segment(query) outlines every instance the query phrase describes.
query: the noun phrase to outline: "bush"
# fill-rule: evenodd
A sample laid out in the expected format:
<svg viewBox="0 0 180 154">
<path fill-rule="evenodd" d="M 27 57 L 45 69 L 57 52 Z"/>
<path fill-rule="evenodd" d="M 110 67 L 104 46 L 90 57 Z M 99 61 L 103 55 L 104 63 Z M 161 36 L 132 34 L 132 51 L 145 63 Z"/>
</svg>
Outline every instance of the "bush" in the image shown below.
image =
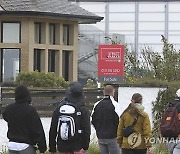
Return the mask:
<svg viewBox="0 0 180 154">
<path fill-rule="evenodd" d="M 170 82 L 174 80 L 180 81 L 180 55 L 179 50 L 175 49 L 175 45 L 172 44 L 167 41 L 163 35 L 161 41 L 163 42 L 163 46 L 162 51 L 156 52 L 153 51 L 151 47 L 147 46 L 145 46 L 141 51 L 141 55 L 140 53 L 138 58 L 136 54 L 134 51 L 129 51 L 127 47 L 125 49 L 125 78 L 127 83 L 131 82 L 133 83 L 142 78 L 149 78 L 161 80 Z"/>
<path fill-rule="evenodd" d="M 54 88 L 61 87 L 65 88 L 66 87 L 70 84 L 69 83 L 65 81 L 63 77 L 57 77 L 54 72 L 47 72 L 49 73 L 35 71 L 31 72 L 27 71 L 29 72 L 20 72 L 17 77 L 15 82 L 18 84 L 23 84 L 29 87 L 49 87 L 53 88 L 54 86 Z"/>
<path fill-rule="evenodd" d="M 93 81 L 92 79 L 88 79 L 86 84 L 85 87 L 88 88 L 97 88 L 97 83 L 96 82 L 98 81 Z"/>
<path fill-rule="evenodd" d="M 159 91 L 158 95 L 155 102 L 153 102 L 152 115 L 153 113 L 153 135 L 156 137 L 160 136 L 159 127 L 162 116 L 167 106 L 167 104 L 173 100 L 174 100 L 176 91 L 180 88 L 180 83 L 179 81 L 176 81 L 168 83 L 168 85 L 166 89 L 162 91 Z"/>
</svg>

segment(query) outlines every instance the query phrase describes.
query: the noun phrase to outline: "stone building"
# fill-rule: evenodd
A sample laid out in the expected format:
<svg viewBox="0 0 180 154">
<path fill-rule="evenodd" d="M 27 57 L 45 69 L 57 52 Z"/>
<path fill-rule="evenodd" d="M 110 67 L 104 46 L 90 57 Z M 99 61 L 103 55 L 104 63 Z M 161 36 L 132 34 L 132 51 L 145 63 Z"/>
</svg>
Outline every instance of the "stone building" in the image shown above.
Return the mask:
<svg viewBox="0 0 180 154">
<path fill-rule="evenodd" d="M 78 24 L 84 24 L 95 23 L 101 21 L 103 17 L 98 16 L 74 4 L 72 4 L 66 0 L 0 0 L 0 23 L 1 28 L 0 33 L 0 54 L 0 72 L 1 82 L 10 82 L 14 80 L 20 71 L 33 71 L 35 70 L 49 72 L 54 72 L 58 76 L 62 76 L 68 81 L 73 81 L 77 80 L 77 74 L 78 44 Z"/>
</svg>

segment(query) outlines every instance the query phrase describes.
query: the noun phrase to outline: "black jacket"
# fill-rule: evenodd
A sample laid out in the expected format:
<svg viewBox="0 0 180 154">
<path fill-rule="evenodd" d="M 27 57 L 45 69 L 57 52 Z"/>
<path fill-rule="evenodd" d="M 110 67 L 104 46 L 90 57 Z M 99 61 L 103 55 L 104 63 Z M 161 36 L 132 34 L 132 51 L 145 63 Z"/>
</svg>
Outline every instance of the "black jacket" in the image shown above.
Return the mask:
<svg viewBox="0 0 180 154">
<path fill-rule="evenodd" d="M 100 101 L 95 104 L 92 113 L 92 123 L 95 128 L 98 139 L 109 139 L 116 138 L 117 136 L 117 129 L 119 121 L 119 114 L 118 110 L 119 110 L 118 104 L 114 99 L 112 96 L 105 96 L 105 98 L 104 99 Z"/>
<path fill-rule="evenodd" d="M 87 150 L 89 146 L 91 129 L 90 128 L 90 114 L 88 109 L 85 105 L 84 103 L 79 103 L 81 104 L 75 103 L 78 104 L 80 106 L 81 114 L 81 129 L 83 133 L 80 135 L 76 141 L 64 141 L 60 139 L 57 134 L 58 121 L 59 115 L 59 108 L 63 102 L 64 101 L 62 101 L 55 110 L 52 117 L 51 125 L 49 133 L 49 151 L 52 152 L 56 152 L 57 150 L 60 152 L 71 152 L 82 149 Z M 65 101 L 68 101 L 66 97 Z M 72 101 L 71 103 L 73 103 Z"/>
<path fill-rule="evenodd" d="M 11 141 L 21 143 L 26 143 L 32 145 L 38 145 L 38 148 L 42 153 L 46 151 L 46 143 L 45 136 L 41 121 L 37 112 L 34 107 L 30 106 L 31 98 L 28 90 L 25 86 L 21 85 L 16 88 L 15 93 L 15 103 L 8 105 L 3 113 L 3 117 L 4 119 L 8 124 L 8 129 L 7 136 L 10 142 Z"/>
</svg>

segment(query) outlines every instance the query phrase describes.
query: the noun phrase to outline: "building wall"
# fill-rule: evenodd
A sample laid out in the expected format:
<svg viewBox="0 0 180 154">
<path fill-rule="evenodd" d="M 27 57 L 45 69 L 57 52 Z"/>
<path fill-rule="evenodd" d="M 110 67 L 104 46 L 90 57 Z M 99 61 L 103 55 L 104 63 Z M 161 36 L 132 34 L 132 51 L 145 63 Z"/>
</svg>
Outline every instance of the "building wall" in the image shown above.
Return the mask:
<svg viewBox="0 0 180 154">
<path fill-rule="evenodd" d="M 20 22 L 21 28 L 21 32 L 20 36 L 21 38 L 21 42 L 19 43 L 3 43 L 1 40 L 0 47 L 1 49 L 6 48 L 19 48 L 20 50 L 20 71 L 33 71 L 34 69 L 34 49 L 41 50 L 41 70 L 39 71 L 43 71 L 48 72 L 48 52 L 53 50 L 54 52 L 55 50 L 55 74 L 59 76 L 64 76 L 62 75 L 67 74 L 67 72 L 64 68 L 70 67 L 69 68 L 68 72 L 68 76 L 67 76 L 69 81 L 76 81 L 77 79 L 77 69 L 78 47 L 78 21 L 62 20 L 56 19 L 34 18 L 27 17 L 29 18 L 22 17 L 24 18 L 16 17 L 9 17 L 5 16 L 7 17 L 0 17 L 0 21 L 1 23 L 6 22 Z M 35 23 L 41 23 L 41 43 L 36 43 L 35 40 L 36 35 L 35 32 Z M 55 25 L 55 44 L 51 44 L 50 41 L 50 31 L 49 26 L 50 28 L 50 23 L 56 24 Z M 64 25 L 67 25 L 67 29 L 69 29 L 69 31 L 67 35 L 69 34 L 68 40 L 69 44 L 67 44 L 63 43 L 63 33 Z M 64 59 L 63 54 L 63 52 L 66 57 L 69 56 L 68 63 L 67 65 L 67 60 Z M 63 62 L 66 66 L 63 68 Z M 68 56 L 65 52 L 69 52 Z M 2 37 L 3 33 L 2 35 L 0 35 Z"/>
<path fill-rule="evenodd" d="M 104 20 L 98 23 L 92 25 L 104 31 L 108 30 L 109 35 L 115 33 L 124 35 L 126 43 L 130 49 L 142 51 L 140 50 L 146 46 L 151 47 L 153 51 L 161 53 L 163 45 L 161 39 L 161 35 L 164 35 L 171 43 L 175 44 L 175 47 L 178 48 L 180 47 L 180 17 L 179 19 L 180 11 L 180 1 L 160 2 L 151 1 L 147 2 L 140 1 L 138 2 L 126 2 L 111 2 L 107 3 L 103 2 L 78 2 L 79 5 L 87 10 L 96 14 L 104 17 Z"/>
</svg>

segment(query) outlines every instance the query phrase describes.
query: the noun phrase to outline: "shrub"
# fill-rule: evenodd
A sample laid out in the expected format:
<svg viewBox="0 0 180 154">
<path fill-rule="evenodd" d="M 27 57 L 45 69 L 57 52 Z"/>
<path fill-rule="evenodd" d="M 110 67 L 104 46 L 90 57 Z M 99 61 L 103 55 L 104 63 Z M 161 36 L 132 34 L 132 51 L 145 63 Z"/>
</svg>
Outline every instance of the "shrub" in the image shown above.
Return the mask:
<svg viewBox="0 0 180 154">
<path fill-rule="evenodd" d="M 86 84 L 85 87 L 88 88 L 97 88 L 97 82 L 96 84 L 97 80 L 96 82 L 91 79 L 88 79 Z"/>
<path fill-rule="evenodd" d="M 180 80 L 180 55 L 179 50 L 176 50 L 174 45 L 168 42 L 166 38 L 163 35 L 161 41 L 163 42 L 163 46 L 162 51 L 156 52 L 153 51 L 149 46 L 145 46 L 141 51 L 141 55 L 140 53 L 138 58 L 136 54 L 134 51 L 129 51 L 127 47 L 125 49 L 125 76 L 126 82 L 135 82 L 140 79 L 146 77 L 144 78 L 149 78 L 161 80 L 170 82 L 174 80 Z"/>
<path fill-rule="evenodd" d="M 159 91 L 158 95 L 155 102 L 153 102 L 152 115 L 153 113 L 153 135 L 157 137 L 158 136 L 160 136 L 159 127 L 162 116 L 167 106 L 167 104 L 173 100 L 174 100 L 175 94 L 178 88 L 179 90 L 180 86 L 180 82 L 179 81 L 176 81 L 168 83 L 167 89 L 163 90 L 164 91 Z"/>
<path fill-rule="evenodd" d="M 15 82 L 18 84 L 23 84 L 29 87 L 49 87 L 53 88 L 58 87 L 63 87 L 63 88 L 67 87 L 69 83 L 65 81 L 63 77 L 57 77 L 54 72 L 47 72 L 49 73 L 35 71 L 31 72 L 27 71 L 29 72 L 20 72 L 18 76 L 17 77 Z"/>
</svg>

